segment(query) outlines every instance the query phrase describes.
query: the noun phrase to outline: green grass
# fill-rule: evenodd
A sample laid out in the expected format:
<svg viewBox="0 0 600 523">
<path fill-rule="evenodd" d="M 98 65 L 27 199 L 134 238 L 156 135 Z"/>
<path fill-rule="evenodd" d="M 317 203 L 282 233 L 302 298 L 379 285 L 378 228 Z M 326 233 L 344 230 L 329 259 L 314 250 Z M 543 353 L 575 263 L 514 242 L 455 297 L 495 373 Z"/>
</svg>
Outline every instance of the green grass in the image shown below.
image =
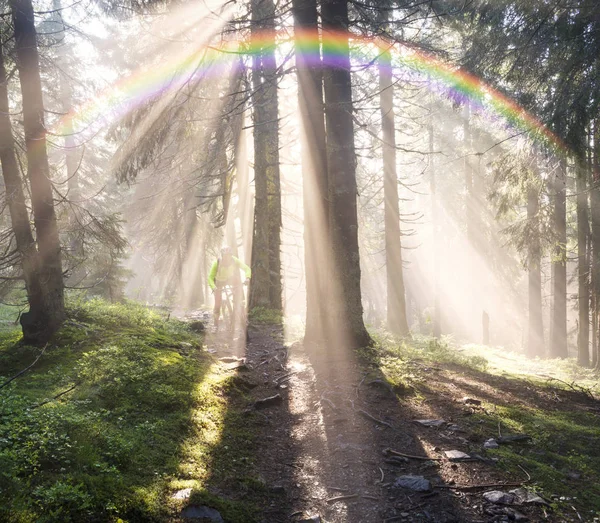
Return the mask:
<svg viewBox="0 0 600 523">
<path fill-rule="evenodd" d="M 411 339 L 397 339 L 389 334 L 379 332 L 372 335 L 375 343 L 372 347 L 360 350 L 359 354 L 367 363 L 376 368 L 391 385 L 399 389 L 413 389 L 426 380 L 427 376 L 423 371 L 423 365 L 453 364 L 484 371 L 487 367 L 487 360 L 479 355 L 469 355 L 458 351 L 445 340 L 439 340 L 428 336 L 416 335 Z"/>
<path fill-rule="evenodd" d="M 532 442 L 527 444 L 502 446 L 498 449 L 487 451 L 490 456 L 500 458 L 500 465 L 518 477 L 524 477 L 524 468 L 532 477 L 530 485 L 552 503 L 556 512 L 573 515 L 572 506 L 576 507 L 586 522 L 594 516 L 600 516 L 600 491 L 596 488 L 600 481 L 600 420 L 597 414 L 574 409 L 550 411 L 534 407 L 498 406 L 492 415 L 474 416 L 470 423 L 479 425 L 478 430 L 489 435 L 494 433 L 500 425 L 504 434 L 518 433 L 529 434 L 532 438 Z M 572 474 L 580 475 L 580 479 L 572 478 Z"/>
<path fill-rule="evenodd" d="M 283 315 L 282 311 L 275 310 L 262 307 L 256 307 L 251 309 L 248 316 L 251 323 L 258 324 L 268 324 L 279 325 L 283 323 Z"/>
<path fill-rule="evenodd" d="M 183 323 L 172 321 L 135 303 L 111 304 L 95 300 L 71 305 L 69 319 L 34 367 L 0 391 L 0 522 L 165 521 L 172 519 L 185 503 L 170 498 L 178 488 L 194 487 L 194 497 L 209 497 L 217 509 L 222 508 L 229 521 L 239 521 L 237 500 L 227 500 L 211 494 L 211 490 L 230 482 L 251 480 L 252 436 L 247 420 L 240 421 L 241 394 L 232 384 L 232 377 L 201 351 L 201 340 Z M 0 335 L 0 383 L 29 365 L 41 350 L 20 344 L 20 330 L 13 329 Z M 252 514 L 254 493 L 241 490 L 240 501 L 246 501 L 246 514 Z"/>
<path fill-rule="evenodd" d="M 418 401 L 420 394 L 426 392 L 428 397 L 438 394 L 438 401 L 446 401 L 450 412 L 461 399 L 449 397 L 445 382 L 455 383 L 459 389 L 465 378 L 477 388 L 479 384 L 494 387 L 498 395 L 487 397 L 482 388 L 483 408 L 474 415 L 461 418 L 461 424 L 470 434 L 474 452 L 482 453 L 482 442 L 497 434 L 499 426 L 503 435 L 520 433 L 530 435 L 533 441 L 525 444 L 503 445 L 498 449 L 487 451 L 488 456 L 499 458 L 498 466 L 510 473 L 513 478 L 525 478 L 524 468 L 532 477 L 527 487 L 536 490 L 553 505 L 555 521 L 576 519 L 574 507 L 586 522 L 600 515 L 600 450 L 600 402 L 592 397 L 598 389 L 598 375 L 592 371 L 579 368 L 570 360 L 529 360 L 521 355 L 487 347 L 476 346 L 456 347 L 446 340 L 440 341 L 426 337 L 417 337 L 412 340 L 398 340 L 388 335 L 378 334 L 374 348 L 363 350 L 361 354 L 375 376 L 384 378 L 397 391 L 413 391 L 412 401 Z M 442 382 L 438 383 L 432 368 L 439 369 Z M 511 401 L 511 393 L 518 401 Z"/>
</svg>

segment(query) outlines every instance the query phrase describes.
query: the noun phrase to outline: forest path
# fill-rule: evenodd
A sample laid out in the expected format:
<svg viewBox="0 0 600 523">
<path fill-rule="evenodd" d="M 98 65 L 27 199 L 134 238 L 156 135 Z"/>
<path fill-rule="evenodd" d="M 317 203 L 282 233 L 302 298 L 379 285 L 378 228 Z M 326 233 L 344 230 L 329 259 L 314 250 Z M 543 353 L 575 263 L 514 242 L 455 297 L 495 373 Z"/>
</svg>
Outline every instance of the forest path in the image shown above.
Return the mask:
<svg viewBox="0 0 600 523">
<path fill-rule="evenodd" d="M 447 460 L 444 450 L 467 450 L 471 443 L 456 418 L 469 414 L 453 395 L 433 398 L 401 397 L 390 389 L 374 370 L 349 357 L 349 353 L 331 354 L 321 351 L 307 351 L 300 342 L 286 348 L 280 327 L 259 326 L 253 328 L 245 352 L 246 364 L 240 374 L 257 385 L 249 393 L 253 401 L 258 445 L 256 451 L 257 475 L 270 494 L 262 515 L 265 522 L 324 521 L 331 523 L 360 523 L 401 521 L 464 522 L 514 520 L 515 510 L 505 507 L 497 507 L 483 501 L 481 493 L 491 490 L 507 490 L 514 487 L 465 490 L 451 488 L 458 485 L 494 485 L 518 481 L 523 478 L 509 478 L 486 458 L 457 462 Z M 393 486 L 399 476 L 417 476 L 429 481 L 429 488 L 421 491 Z M 415 419 L 432 419 L 443 416 L 445 423 L 439 427 L 425 427 L 415 423 Z M 535 516 L 539 509 L 518 507 L 518 512 L 527 513 L 531 521 L 551 521 L 547 516 Z M 390 456 L 385 449 L 392 449 L 417 459 Z M 228 356 L 226 345 L 216 343 L 218 356 Z M 228 352 L 239 354 L 239 347 Z M 276 397 L 264 403 L 260 400 Z"/>
</svg>

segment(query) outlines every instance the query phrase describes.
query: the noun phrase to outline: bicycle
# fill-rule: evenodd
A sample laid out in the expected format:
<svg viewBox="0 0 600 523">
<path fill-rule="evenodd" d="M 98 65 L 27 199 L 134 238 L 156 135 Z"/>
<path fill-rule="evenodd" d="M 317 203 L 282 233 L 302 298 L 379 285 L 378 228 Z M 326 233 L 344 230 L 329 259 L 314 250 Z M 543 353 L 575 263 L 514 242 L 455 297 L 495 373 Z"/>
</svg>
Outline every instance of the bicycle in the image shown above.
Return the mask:
<svg viewBox="0 0 600 523">
<path fill-rule="evenodd" d="M 245 329 L 247 338 L 247 320 L 245 306 L 244 293 L 242 284 L 234 285 L 228 284 L 221 287 L 222 296 L 221 311 L 222 322 L 224 331 L 233 335 L 237 329 Z M 239 293 L 238 303 L 236 303 L 235 295 L 236 291 Z M 248 284 L 245 281 L 244 285 Z"/>
</svg>

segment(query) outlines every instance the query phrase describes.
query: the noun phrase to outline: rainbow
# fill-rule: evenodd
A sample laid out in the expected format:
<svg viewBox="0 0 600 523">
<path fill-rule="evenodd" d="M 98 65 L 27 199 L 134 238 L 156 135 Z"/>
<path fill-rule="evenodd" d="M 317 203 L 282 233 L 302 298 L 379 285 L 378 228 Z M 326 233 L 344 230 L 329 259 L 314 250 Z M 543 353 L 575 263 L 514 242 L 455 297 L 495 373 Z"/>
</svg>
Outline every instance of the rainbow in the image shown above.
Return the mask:
<svg viewBox="0 0 600 523">
<path fill-rule="evenodd" d="M 321 53 L 324 65 L 338 66 L 349 35 L 352 65 L 364 68 L 376 63 L 377 57 L 384 50 L 389 50 L 392 57 L 391 66 L 396 74 L 401 73 L 408 82 L 419 82 L 430 89 L 444 93 L 462 103 L 467 102 L 490 115 L 528 135 L 531 139 L 559 152 L 566 152 L 567 148 L 561 140 L 537 118 L 514 101 L 475 76 L 416 47 L 379 38 L 369 38 L 346 33 L 324 32 L 320 41 L 311 33 L 297 34 L 298 42 L 309 62 L 320 63 Z M 91 130 L 94 134 L 112 122 L 117 121 L 144 104 L 165 94 L 175 92 L 190 82 L 220 75 L 230 71 L 242 59 L 258 53 L 266 46 L 272 45 L 274 36 L 278 47 L 290 50 L 293 39 L 287 32 L 273 33 L 263 32 L 245 41 L 228 40 L 216 46 L 207 45 L 171 58 L 168 62 L 151 67 L 142 67 L 63 117 L 50 127 L 51 134 L 60 135 L 75 131 L 75 135 L 85 136 Z"/>
</svg>

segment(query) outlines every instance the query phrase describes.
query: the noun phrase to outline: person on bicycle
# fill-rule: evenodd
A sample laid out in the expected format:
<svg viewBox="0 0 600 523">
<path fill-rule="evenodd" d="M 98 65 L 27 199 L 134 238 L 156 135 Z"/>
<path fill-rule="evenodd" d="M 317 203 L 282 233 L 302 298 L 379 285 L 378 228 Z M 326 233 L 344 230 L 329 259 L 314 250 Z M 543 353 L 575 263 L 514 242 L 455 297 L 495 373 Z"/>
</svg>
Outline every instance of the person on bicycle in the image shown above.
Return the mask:
<svg viewBox="0 0 600 523">
<path fill-rule="evenodd" d="M 241 288 L 240 270 L 244 271 L 247 281 L 251 276 L 251 269 L 240 260 L 232 255 L 231 247 L 223 247 L 221 250 L 221 256 L 213 264 L 209 273 L 208 284 L 215 294 L 214 315 L 214 323 L 217 330 L 219 326 L 220 312 L 222 301 L 222 290 L 224 286 L 229 285 L 233 287 L 234 291 L 234 301 L 238 301 Z"/>
</svg>

